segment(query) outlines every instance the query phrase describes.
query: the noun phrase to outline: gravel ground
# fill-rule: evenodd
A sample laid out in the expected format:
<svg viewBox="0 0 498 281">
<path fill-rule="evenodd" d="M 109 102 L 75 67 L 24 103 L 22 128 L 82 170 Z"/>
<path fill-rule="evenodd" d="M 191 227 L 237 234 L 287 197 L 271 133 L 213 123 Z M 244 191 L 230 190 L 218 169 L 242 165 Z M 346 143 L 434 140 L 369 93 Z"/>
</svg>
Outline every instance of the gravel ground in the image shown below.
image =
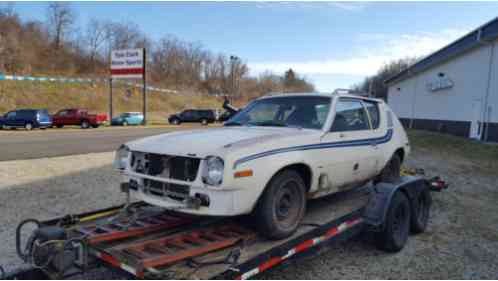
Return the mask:
<svg viewBox="0 0 498 281">
<path fill-rule="evenodd" d="M 440 175 L 450 183 L 450 190 L 440 193 L 433 193 L 434 202 L 429 227 L 426 233 L 411 237 L 404 250 L 396 254 L 387 254 L 376 249 L 371 242 L 362 238 L 335 246 L 332 249 L 259 275 L 260 279 L 498 279 L 498 273 L 498 188 L 498 176 L 495 172 L 482 169 L 480 163 L 473 162 L 450 155 L 420 150 L 415 150 L 405 164 L 410 167 L 423 167 L 429 175 Z M 119 175 L 111 169 L 112 153 L 98 153 L 85 155 L 45 159 L 0 162 L 0 214 L 0 241 L 4 242 L 0 246 L 0 264 L 5 266 L 8 271 L 20 266 L 14 247 L 14 229 L 17 223 L 23 219 L 33 217 L 44 219 L 68 213 L 75 213 L 120 203 L 124 200 L 122 195 L 117 191 Z M 121 276 L 105 271 L 97 271 L 81 278 L 118 278 Z"/>
</svg>

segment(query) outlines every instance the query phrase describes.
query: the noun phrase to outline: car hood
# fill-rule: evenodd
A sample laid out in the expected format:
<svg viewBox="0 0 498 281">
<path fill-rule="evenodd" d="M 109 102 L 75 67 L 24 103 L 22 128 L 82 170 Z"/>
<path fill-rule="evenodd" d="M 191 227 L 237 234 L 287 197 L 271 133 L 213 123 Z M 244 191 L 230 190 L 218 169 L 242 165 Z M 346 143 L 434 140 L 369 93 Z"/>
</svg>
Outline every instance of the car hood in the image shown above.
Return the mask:
<svg viewBox="0 0 498 281">
<path fill-rule="evenodd" d="M 278 138 L 293 136 L 308 131 L 294 128 L 247 127 L 225 127 L 213 129 L 205 129 L 168 133 L 145 138 L 127 143 L 127 146 L 133 151 L 138 151 L 152 153 L 198 157 L 202 158 L 211 155 L 221 156 L 230 150 L 248 146 L 256 143 L 260 144 L 265 141 L 274 140 Z"/>
</svg>

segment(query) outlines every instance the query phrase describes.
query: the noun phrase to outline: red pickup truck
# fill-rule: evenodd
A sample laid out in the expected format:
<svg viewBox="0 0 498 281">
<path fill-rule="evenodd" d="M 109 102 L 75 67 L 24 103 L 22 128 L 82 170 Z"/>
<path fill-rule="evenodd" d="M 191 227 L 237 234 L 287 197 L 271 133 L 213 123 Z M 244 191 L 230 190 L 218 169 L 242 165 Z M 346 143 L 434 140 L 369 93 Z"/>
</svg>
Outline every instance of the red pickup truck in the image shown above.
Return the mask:
<svg viewBox="0 0 498 281">
<path fill-rule="evenodd" d="M 60 111 L 52 116 L 53 122 L 53 126 L 58 127 L 56 128 L 61 128 L 68 125 L 77 125 L 82 127 L 80 128 L 86 129 L 90 127 L 96 128 L 103 124 L 107 121 L 107 114 L 89 114 L 86 109 L 65 109 Z"/>
</svg>

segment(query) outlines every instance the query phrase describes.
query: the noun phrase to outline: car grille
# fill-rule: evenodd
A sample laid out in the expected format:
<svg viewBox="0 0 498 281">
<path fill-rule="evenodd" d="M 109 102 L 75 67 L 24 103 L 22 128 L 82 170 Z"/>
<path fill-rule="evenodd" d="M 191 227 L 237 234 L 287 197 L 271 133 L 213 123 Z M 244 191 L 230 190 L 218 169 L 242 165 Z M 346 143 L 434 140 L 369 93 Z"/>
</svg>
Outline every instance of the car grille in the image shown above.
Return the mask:
<svg viewBox="0 0 498 281">
<path fill-rule="evenodd" d="M 164 155 L 149 153 L 133 152 L 131 159 L 131 167 L 135 172 L 153 176 L 191 182 L 195 180 L 197 176 L 200 164 L 200 159 L 189 157 Z"/>
<path fill-rule="evenodd" d="M 190 187 L 185 185 L 175 184 L 169 183 L 165 183 L 157 181 L 145 179 L 144 182 L 143 193 L 157 196 L 168 197 L 175 200 L 182 201 L 189 197 L 190 191 Z"/>
</svg>

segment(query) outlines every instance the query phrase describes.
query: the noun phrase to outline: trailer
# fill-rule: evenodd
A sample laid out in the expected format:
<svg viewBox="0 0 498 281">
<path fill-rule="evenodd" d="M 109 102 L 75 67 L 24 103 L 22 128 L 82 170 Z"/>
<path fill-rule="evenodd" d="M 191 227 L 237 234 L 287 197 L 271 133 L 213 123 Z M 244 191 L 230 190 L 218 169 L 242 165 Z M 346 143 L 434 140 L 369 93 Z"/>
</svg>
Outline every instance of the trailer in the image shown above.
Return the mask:
<svg viewBox="0 0 498 281">
<path fill-rule="evenodd" d="M 417 172 L 405 172 L 398 183 L 392 184 L 387 183 L 369 184 L 363 187 L 311 201 L 308 205 L 306 216 L 297 231 L 291 237 L 281 240 L 267 240 L 253 230 L 251 217 L 223 218 L 200 218 L 162 209 L 142 202 L 137 202 L 77 215 L 70 215 L 42 222 L 32 219 L 23 221 L 16 230 L 16 245 L 19 256 L 29 265 L 29 269 L 7 274 L 5 279 L 63 279 L 101 267 L 119 271 L 131 278 L 176 279 L 248 279 L 274 267 L 327 248 L 331 244 L 346 240 L 361 233 L 372 233 L 379 247 L 390 252 L 400 251 L 406 243 L 409 233 L 419 233 L 424 231 L 427 225 L 431 204 L 430 191 L 441 191 L 448 186 L 441 178 L 426 179 Z M 31 223 L 36 228 L 26 240 L 24 230 Z"/>
</svg>

